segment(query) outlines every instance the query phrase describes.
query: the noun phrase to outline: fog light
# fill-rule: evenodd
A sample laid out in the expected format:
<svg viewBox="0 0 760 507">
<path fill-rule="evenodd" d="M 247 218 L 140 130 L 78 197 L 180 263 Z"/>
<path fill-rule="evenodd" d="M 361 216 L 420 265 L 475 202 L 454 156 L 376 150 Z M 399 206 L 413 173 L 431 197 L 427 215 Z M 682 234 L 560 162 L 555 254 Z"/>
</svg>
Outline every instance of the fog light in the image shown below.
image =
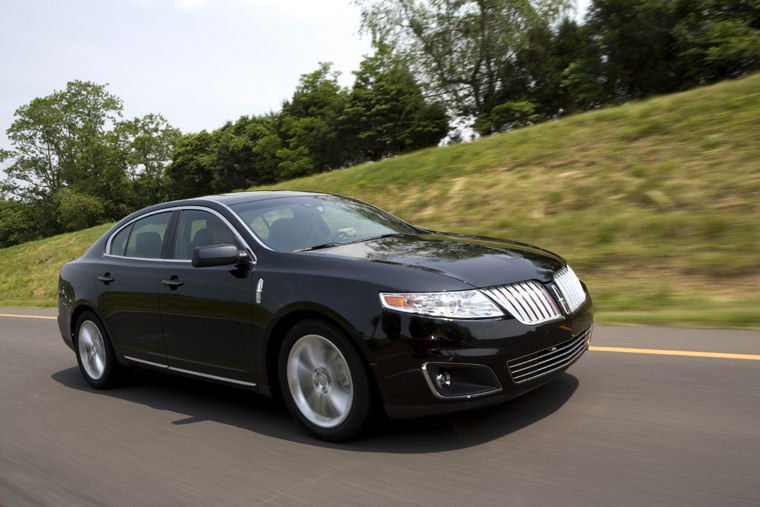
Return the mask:
<svg viewBox="0 0 760 507">
<path fill-rule="evenodd" d="M 451 376 L 449 372 L 443 369 L 435 378 L 437 384 L 439 388 L 444 389 L 451 385 Z"/>
</svg>

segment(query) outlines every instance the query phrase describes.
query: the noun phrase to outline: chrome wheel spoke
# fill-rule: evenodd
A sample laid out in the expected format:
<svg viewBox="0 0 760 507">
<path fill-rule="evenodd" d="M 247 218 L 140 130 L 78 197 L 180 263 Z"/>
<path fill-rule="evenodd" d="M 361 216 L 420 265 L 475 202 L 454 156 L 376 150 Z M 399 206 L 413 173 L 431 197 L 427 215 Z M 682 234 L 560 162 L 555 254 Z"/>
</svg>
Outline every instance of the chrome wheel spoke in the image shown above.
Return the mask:
<svg viewBox="0 0 760 507">
<path fill-rule="evenodd" d="M 313 367 L 308 366 L 305 362 L 301 361 L 296 361 L 295 368 L 295 373 L 297 377 L 297 381 L 300 386 L 304 387 L 312 384 Z"/>
<path fill-rule="evenodd" d="M 331 396 L 327 397 L 329 401 L 329 407 L 331 412 L 335 414 L 339 414 L 343 413 L 346 409 L 348 404 L 349 398 L 349 392 L 342 392 L 338 390 L 334 390 Z"/>
</svg>

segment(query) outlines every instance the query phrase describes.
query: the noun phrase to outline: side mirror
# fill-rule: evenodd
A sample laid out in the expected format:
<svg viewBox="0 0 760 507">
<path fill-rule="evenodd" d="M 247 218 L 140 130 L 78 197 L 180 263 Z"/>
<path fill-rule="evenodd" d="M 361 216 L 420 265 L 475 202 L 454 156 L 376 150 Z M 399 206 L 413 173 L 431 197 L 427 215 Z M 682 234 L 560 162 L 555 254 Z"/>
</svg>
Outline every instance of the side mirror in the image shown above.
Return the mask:
<svg viewBox="0 0 760 507">
<path fill-rule="evenodd" d="M 206 267 L 228 265 L 240 265 L 247 264 L 250 259 L 248 253 L 231 244 L 219 244 L 213 245 L 198 247 L 193 250 L 192 267 Z"/>
</svg>

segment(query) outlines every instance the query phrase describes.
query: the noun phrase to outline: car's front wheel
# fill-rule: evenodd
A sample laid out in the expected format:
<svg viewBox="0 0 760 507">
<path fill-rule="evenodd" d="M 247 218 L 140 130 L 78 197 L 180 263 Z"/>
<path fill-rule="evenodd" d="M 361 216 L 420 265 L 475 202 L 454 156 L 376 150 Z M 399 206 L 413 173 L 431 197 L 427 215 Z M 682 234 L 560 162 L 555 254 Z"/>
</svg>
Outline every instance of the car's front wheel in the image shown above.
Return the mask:
<svg viewBox="0 0 760 507">
<path fill-rule="evenodd" d="M 369 382 L 364 366 L 355 347 L 341 331 L 328 323 L 316 320 L 308 320 L 297 324 L 288 332 L 282 344 L 279 365 L 280 386 L 287 407 L 298 420 L 319 438 L 331 441 L 345 440 L 354 436 L 363 428 L 369 415 L 371 405 Z"/>
<path fill-rule="evenodd" d="M 98 389 L 104 389 L 113 385 L 121 369 L 116 359 L 114 352 L 107 335 L 99 319 L 92 312 L 86 311 L 78 317 L 75 329 L 75 343 L 77 359 L 82 374 L 91 386 Z"/>
</svg>

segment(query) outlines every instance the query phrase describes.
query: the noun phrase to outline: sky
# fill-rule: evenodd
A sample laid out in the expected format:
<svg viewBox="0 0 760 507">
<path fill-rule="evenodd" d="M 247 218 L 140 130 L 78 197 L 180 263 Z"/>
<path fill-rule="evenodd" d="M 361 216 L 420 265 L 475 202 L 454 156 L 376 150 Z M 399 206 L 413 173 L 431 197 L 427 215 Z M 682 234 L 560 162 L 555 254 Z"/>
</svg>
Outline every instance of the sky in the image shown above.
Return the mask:
<svg viewBox="0 0 760 507">
<path fill-rule="evenodd" d="M 159 113 L 184 133 L 215 129 L 244 115 L 257 115 L 279 110 L 283 101 L 291 97 L 301 75 L 316 70 L 321 61 L 333 62 L 333 69 L 341 72 L 340 85 L 350 86 L 363 56 L 372 52 L 369 37 L 359 37 L 359 9 L 347 0 L 0 0 L 0 131 L 0 148 L 12 148 L 4 132 L 12 124 L 14 111 L 34 99 L 64 89 L 68 81 L 79 80 L 108 85 L 107 90 L 123 100 L 125 118 L 141 117 L 149 113 Z M 590 0 L 579 0 L 581 13 Z"/>
</svg>

